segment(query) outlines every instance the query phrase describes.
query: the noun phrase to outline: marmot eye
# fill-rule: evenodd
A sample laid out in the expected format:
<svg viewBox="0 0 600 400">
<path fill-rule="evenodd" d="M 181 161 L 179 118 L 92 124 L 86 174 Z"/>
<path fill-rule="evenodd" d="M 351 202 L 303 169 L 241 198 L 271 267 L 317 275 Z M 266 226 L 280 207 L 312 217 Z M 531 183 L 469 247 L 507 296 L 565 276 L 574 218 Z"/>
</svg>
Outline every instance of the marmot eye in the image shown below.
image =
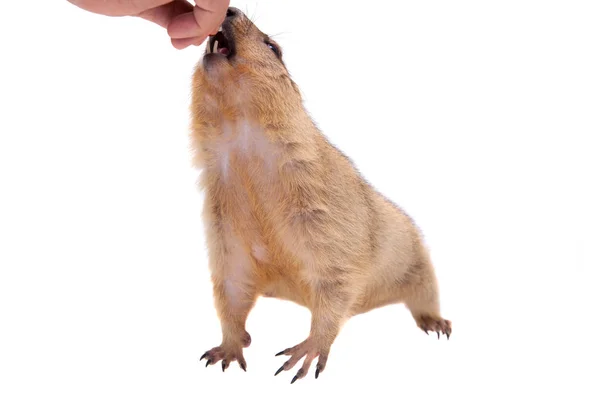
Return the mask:
<svg viewBox="0 0 600 400">
<path fill-rule="evenodd" d="M 269 42 L 265 42 L 268 47 L 274 52 L 277 57 L 280 57 L 281 54 L 280 53 L 279 48 L 275 45 Z"/>
</svg>

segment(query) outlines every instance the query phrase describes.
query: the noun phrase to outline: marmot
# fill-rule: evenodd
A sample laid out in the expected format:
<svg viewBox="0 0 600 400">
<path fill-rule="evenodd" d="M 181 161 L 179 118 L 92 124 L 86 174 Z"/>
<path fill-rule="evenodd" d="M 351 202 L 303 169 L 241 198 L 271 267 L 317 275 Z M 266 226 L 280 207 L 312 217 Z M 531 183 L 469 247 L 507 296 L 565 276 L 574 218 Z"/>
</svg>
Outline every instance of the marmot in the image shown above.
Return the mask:
<svg viewBox="0 0 600 400">
<path fill-rule="evenodd" d="M 224 371 L 234 359 L 246 371 L 243 348 L 250 345 L 250 336 L 245 328 L 246 320 L 258 297 L 265 296 L 289 300 L 308 308 L 312 315 L 310 334 L 306 340 L 277 354 L 290 357 L 276 373 L 291 369 L 304 357 L 304 362 L 293 378 L 292 383 L 306 375 L 313 360 L 317 358 L 315 378 L 324 370 L 331 346 L 345 321 L 355 315 L 393 303 L 404 303 L 421 329 L 451 336 L 451 322 L 441 317 L 437 281 L 429 254 L 418 228 L 406 213 L 377 191 L 361 176 L 352 161 L 327 140 L 305 110 L 301 94 L 283 62 L 281 47 L 238 9 L 231 7 L 218 33 L 208 39 L 205 54 L 197 66 L 193 78 L 191 114 L 191 139 L 195 163 L 201 170 L 201 185 L 205 195 L 203 214 L 215 303 L 222 329 L 222 343 L 202 355 L 208 365 L 221 361 Z"/>
</svg>

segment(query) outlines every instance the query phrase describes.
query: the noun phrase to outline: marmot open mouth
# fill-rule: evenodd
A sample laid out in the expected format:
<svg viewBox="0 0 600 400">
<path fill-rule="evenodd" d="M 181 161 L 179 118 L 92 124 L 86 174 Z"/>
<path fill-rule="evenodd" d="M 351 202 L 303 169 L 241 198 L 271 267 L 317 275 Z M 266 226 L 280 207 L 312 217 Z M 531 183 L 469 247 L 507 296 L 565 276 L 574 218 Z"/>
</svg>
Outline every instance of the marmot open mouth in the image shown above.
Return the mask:
<svg viewBox="0 0 600 400">
<path fill-rule="evenodd" d="M 222 30 L 218 32 L 213 36 L 211 36 L 207 45 L 207 53 L 214 53 L 221 54 L 227 57 L 233 54 L 233 49 Z"/>
</svg>

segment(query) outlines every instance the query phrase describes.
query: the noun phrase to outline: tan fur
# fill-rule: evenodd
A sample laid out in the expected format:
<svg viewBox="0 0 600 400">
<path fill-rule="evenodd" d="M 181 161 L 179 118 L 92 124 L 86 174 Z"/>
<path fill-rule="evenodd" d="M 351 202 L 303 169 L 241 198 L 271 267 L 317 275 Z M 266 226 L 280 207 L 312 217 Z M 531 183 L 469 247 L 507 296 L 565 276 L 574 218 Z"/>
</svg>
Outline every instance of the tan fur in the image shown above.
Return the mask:
<svg viewBox="0 0 600 400">
<path fill-rule="evenodd" d="M 260 295 L 290 300 L 310 309 L 312 320 L 309 338 L 299 345 L 283 352 L 292 357 L 282 368 L 288 370 L 303 356 L 307 358 L 296 377 L 304 377 L 312 359 L 319 357 L 318 370 L 323 371 L 330 347 L 345 321 L 354 315 L 393 303 L 405 303 L 422 329 L 451 334 L 450 322 L 441 318 L 436 278 L 432 264 L 417 227 L 404 212 L 376 191 L 362 178 L 348 158 L 327 141 L 306 112 L 299 91 L 282 62 L 265 43 L 266 36 L 238 10 L 232 9 L 236 15 L 227 19 L 223 26 L 231 41 L 235 42 L 236 55 L 230 60 L 214 54 L 199 63 L 193 78 L 192 125 L 192 141 L 196 163 L 202 170 L 202 186 L 205 192 L 204 217 L 215 303 L 222 326 L 223 343 L 205 354 L 209 365 L 223 359 L 223 369 L 234 359 L 245 369 L 242 348 L 251 342 L 245 328 L 246 318 Z"/>
</svg>

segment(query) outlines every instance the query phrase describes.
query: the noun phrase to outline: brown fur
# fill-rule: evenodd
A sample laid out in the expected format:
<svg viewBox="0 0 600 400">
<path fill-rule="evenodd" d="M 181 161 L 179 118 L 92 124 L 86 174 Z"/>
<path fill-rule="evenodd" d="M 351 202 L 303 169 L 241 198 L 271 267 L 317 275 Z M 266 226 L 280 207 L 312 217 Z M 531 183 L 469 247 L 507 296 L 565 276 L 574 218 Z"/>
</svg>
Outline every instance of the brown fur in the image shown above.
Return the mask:
<svg viewBox="0 0 600 400">
<path fill-rule="evenodd" d="M 405 213 L 371 187 L 359 174 L 350 160 L 327 141 L 306 112 L 300 93 L 280 58 L 265 43 L 265 39 L 276 45 L 237 9 L 231 9 L 235 16 L 229 16 L 222 27 L 231 42 L 235 42 L 235 55 L 229 60 L 219 55 L 207 55 L 199 64 L 193 77 L 192 140 L 196 163 L 202 170 L 202 186 L 205 191 L 204 217 L 215 302 L 223 332 L 223 343 L 206 353 L 207 365 L 223 359 L 223 369 L 234 359 L 245 369 L 242 347 L 250 345 L 250 337 L 245 329 L 246 318 L 260 295 L 290 300 L 310 309 L 312 316 L 310 335 L 303 343 L 282 352 L 292 357 L 282 368 L 288 370 L 305 355 L 305 362 L 294 380 L 306 374 L 312 360 L 318 357 L 317 374 L 324 369 L 329 350 L 345 321 L 354 315 L 393 303 L 405 303 L 421 329 L 451 334 L 451 323 L 441 318 L 436 277 L 432 264 L 417 227 Z"/>
</svg>

